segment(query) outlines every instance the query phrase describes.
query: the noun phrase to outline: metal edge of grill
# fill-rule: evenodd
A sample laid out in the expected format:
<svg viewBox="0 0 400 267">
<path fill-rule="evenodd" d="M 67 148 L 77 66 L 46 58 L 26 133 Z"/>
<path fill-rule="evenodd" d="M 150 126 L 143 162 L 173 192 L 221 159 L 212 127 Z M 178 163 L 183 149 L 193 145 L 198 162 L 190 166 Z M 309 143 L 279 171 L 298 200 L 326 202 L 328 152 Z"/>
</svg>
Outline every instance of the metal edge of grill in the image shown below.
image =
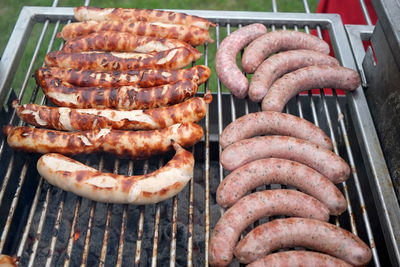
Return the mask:
<svg viewBox="0 0 400 267">
<path fill-rule="evenodd" d="M 392 262 L 398 262 L 398 243 L 395 239 L 395 234 L 398 226 L 399 210 L 394 193 L 386 191 L 383 199 L 380 198 L 381 189 L 388 189 L 386 184 L 382 183 L 382 175 L 390 180 L 385 162 L 379 151 L 379 144 L 369 111 L 365 101 L 362 97 L 362 88 L 358 88 L 356 92 L 347 96 L 351 117 L 355 127 L 364 161 L 368 163 L 367 172 L 378 208 L 382 208 L 385 213 L 385 217 L 380 217 L 387 244 L 390 249 L 389 253 L 392 258 Z M 248 23 L 259 22 L 277 27 L 304 27 L 308 32 L 308 27 L 328 29 L 332 39 L 336 56 L 345 67 L 356 68 L 352 52 L 348 43 L 345 31 L 339 16 L 323 14 L 285 13 L 255 12 L 204 11 L 182 10 L 173 10 L 205 17 L 219 24 L 216 29 L 217 35 L 216 44 L 218 48 L 220 26 L 226 26 L 228 35 L 231 26 L 240 26 Z M 24 7 L 18 20 L 14 31 L 6 48 L 1 62 L 0 70 L 7 75 L 0 77 L 0 99 L 4 99 L 13 77 L 14 72 L 18 65 L 21 55 L 34 23 L 49 20 L 53 22 L 57 20 L 66 21 L 73 19 L 72 8 Z M 221 92 L 221 86 L 218 81 L 217 106 L 218 118 L 217 122 L 219 130 L 216 134 L 211 133 L 210 125 L 213 121 L 208 112 L 205 119 L 206 135 L 204 141 L 204 176 L 206 185 L 205 198 L 205 251 L 204 259 L 207 266 L 209 234 L 211 230 L 209 206 L 210 198 L 210 149 L 210 143 L 218 141 L 215 135 L 221 133 L 223 124 L 235 119 L 238 107 L 248 114 L 249 110 L 249 101 L 237 102 L 229 95 Z M 336 108 L 339 118 L 342 113 L 340 103 L 344 101 L 335 94 L 336 99 L 330 107 L 325 100 L 329 97 L 321 93 L 321 97 L 328 122 L 328 126 L 331 136 L 335 139 L 329 109 Z M 350 144 L 346 144 L 346 149 L 353 171 L 353 175 L 359 185 L 357 171 L 352 160 L 352 153 Z M 377 253 L 374 249 L 374 238 L 367 226 L 369 243 L 373 249 L 375 265 L 379 266 L 379 261 Z M 157 257 L 158 229 L 159 222 L 156 221 L 153 246 L 153 257 Z M 176 235 L 175 238 L 171 238 L 171 267 L 175 264 Z M 222 112 L 222 102 L 229 102 L 231 109 L 231 119 L 225 118 L 227 114 Z M 345 122 L 339 119 L 338 125 L 346 139 L 347 134 Z M 297 97 L 298 115 L 302 116 L 301 97 Z M 173 198 L 173 217 L 176 216 L 178 198 Z M 313 111 L 314 122 L 319 125 L 314 106 Z M 189 186 L 191 199 L 193 196 L 193 180 Z M 189 249 L 188 265 L 191 265 L 192 250 Z M 219 178 L 223 179 L 223 170 L 219 164 Z M 363 199 L 360 187 L 356 185 L 359 198 Z M 207 44 L 205 48 L 205 62 L 208 62 Z M 369 225 L 368 215 L 363 214 L 365 223 Z M 357 233 L 356 227 L 352 221 L 351 225 L 352 231 Z M 96 204 L 92 202 L 90 210 L 94 212 Z M 143 226 L 143 216 L 141 212 L 139 224 Z M 85 244 L 90 241 L 90 232 L 86 237 Z M 141 230 L 139 229 L 137 240 L 141 240 Z M 308 95 L 311 100 L 311 105 L 314 105 L 313 96 Z M 110 219 L 111 213 L 107 212 L 107 223 Z M 118 171 L 118 160 L 115 165 L 114 171 Z M 154 267 L 157 262 L 157 258 L 151 262 Z M 28 165 L 25 163 L 21 176 L 26 169 Z M 353 217 L 350 204 L 350 221 Z M 83 258 L 87 257 L 88 250 L 85 250 Z M 172 235 L 176 234 L 176 223 L 174 228 Z M 103 238 L 107 240 L 107 228 Z M 192 246 L 192 242 L 188 240 L 188 248 Z M 77 210 L 81 202 L 80 199 L 77 203 Z M 139 256 L 134 259 L 140 259 L 140 249 L 138 250 Z M 161 212 L 157 205 L 156 213 Z M 47 190 L 47 199 L 51 191 Z M 214 104 L 210 109 L 216 109 Z M 102 260 L 105 257 L 102 250 Z M 334 150 L 338 154 L 338 147 Z M 127 215 L 124 210 L 123 217 Z M 204 90 L 208 89 L 207 83 Z M 51 259 L 46 263 L 51 263 Z M 40 185 L 44 182 L 40 181 Z M 55 242 L 53 238 L 51 242 Z"/>
</svg>

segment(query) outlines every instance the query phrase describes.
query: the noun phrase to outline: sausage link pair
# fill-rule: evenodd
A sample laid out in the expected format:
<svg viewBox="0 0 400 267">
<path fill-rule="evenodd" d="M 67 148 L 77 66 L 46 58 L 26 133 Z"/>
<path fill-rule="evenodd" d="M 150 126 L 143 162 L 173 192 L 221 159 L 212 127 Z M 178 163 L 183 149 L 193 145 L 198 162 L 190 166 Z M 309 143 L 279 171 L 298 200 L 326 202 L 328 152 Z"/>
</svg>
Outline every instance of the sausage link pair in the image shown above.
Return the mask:
<svg viewBox="0 0 400 267">
<path fill-rule="evenodd" d="M 57 51 L 49 52 L 45 58 L 45 64 L 49 67 L 72 68 L 79 69 L 83 68 L 97 70 L 126 70 L 152 68 L 161 69 L 170 69 L 174 70 L 182 68 L 197 60 L 192 52 L 184 47 L 180 47 L 161 52 L 145 54 L 141 53 L 130 53 L 108 52 L 90 52 L 68 53 Z"/>
<path fill-rule="evenodd" d="M 341 259 L 353 265 L 357 266 L 366 265 L 370 260 L 372 256 L 370 248 L 359 238 L 353 234 L 341 228 L 331 224 L 314 219 L 302 218 L 289 218 L 285 219 L 277 219 L 259 226 L 255 228 L 244 237 L 237 245 L 235 249 L 235 255 L 241 263 L 250 263 L 271 252 L 283 248 L 298 247 L 302 247 L 322 252 Z"/>
<path fill-rule="evenodd" d="M 263 217 L 281 215 L 312 218 L 327 221 L 329 217 L 329 210 L 320 202 L 316 199 L 303 193 L 293 190 L 267 190 L 253 193 L 242 198 L 229 209 L 225 212 L 216 225 L 212 234 L 210 242 L 209 257 L 209 261 L 212 266 L 226 266 L 232 261 L 234 247 L 241 233 L 252 223 Z"/>
<path fill-rule="evenodd" d="M 211 76 L 211 70 L 207 66 L 201 65 L 197 65 L 191 68 L 175 70 L 159 69 L 134 70 L 118 71 L 99 71 L 84 69 L 65 69 L 56 67 L 40 68 L 35 72 L 36 81 L 40 85 L 40 81 L 48 77 L 60 79 L 76 86 L 87 87 L 115 87 L 135 85 L 141 87 L 150 87 L 162 85 L 170 83 L 174 83 L 181 80 L 193 80 L 199 85 L 205 82 Z"/>
<path fill-rule="evenodd" d="M 77 161 L 59 154 L 52 153 L 41 156 L 37 163 L 37 167 L 39 174 L 51 184 L 67 191 L 70 191 L 80 196 L 96 201 L 109 203 L 144 204 L 151 204 L 159 202 L 177 195 L 186 185 L 189 180 L 193 178 L 194 160 L 193 155 L 174 142 L 175 155 L 165 166 L 151 173 L 137 176 L 127 176 L 101 172 Z"/>
<path fill-rule="evenodd" d="M 125 130 L 148 130 L 164 128 L 177 123 L 197 122 L 205 116 L 207 109 L 207 104 L 211 103 L 212 99 L 212 95 L 209 91 L 204 97 L 197 97 L 191 98 L 181 103 L 171 106 L 145 110 L 133 110 L 129 111 L 108 109 L 74 109 L 59 107 L 51 107 L 34 104 L 29 104 L 19 105 L 17 101 L 13 101 L 13 105 L 19 117 L 27 123 L 40 127 L 50 128 L 51 129 L 72 131 L 79 130 L 87 130 L 99 128 L 109 128 Z"/>
<path fill-rule="evenodd" d="M 74 8 L 74 12 L 75 18 L 79 21 L 95 20 L 96 21 L 105 21 L 109 20 L 130 22 L 134 21 L 161 22 L 175 24 L 188 25 L 198 27 L 207 31 L 211 25 L 215 28 L 215 24 L 204 18 L 179 12 L 148 9 L 130 8 L 102 8 L 81 6 Z"/>
<path fill-rule="evenodd" d="M 70 132 L 64 132 L 23 126 L 17 127 L 7 126 L 3 128 L 3 132 L 8 136 L 7 141 L 10 147 L 27 152 L 44 153 L 54 152 L 68 155 L 87 154 L 97 152 L 105 152 L 114 154 L 120 157 L 124 157 L 138 159 L 148 158 L 154 155 L 165 153 L 172 148 L 172 142 L 175 142 L 182 146 L 186 147 L 191 146 L 198 142 L 203 137 L 203 131 L 200 125 L 193 123 L 182 123 L 173 125 L 163 129 L 147 131 L 125 131 L 109 129 L 97 129 L 84 131 Z"/>
<path fill-rule="evenodd" d="M 212 44 L 214 41 L 210 36 L 208 31 L 197 27 L 184 25 L 179 25 L 156 22 L 142 22 L 144 21 L 134 22 L 106 21 L 97 22 L 95 21 L 88 21 L 86 22 L 81 22 L 71 23 L 65 26 L 57 35 L 57 37 L 62 38 L 66 41 L 83 35 L 87 35 L 96 32 L 108 31 L 125 32 L 131 34 L 161 38 L 177 39 L 188 43 L 191 45 L 196 46 L 201 45 L 207 42 Z"/>
<path fill-rule="evenodd" d="M 198 87 L 194 81 L 190 80 L 179 81 L 173 84 L 169 84 L 153 87 L 145 88 L 141 88 L 134 86 L 126 86 L 110 88 L 84 87 L 77 87 L 56 78 L 45 78 L 40 81 L 40 85 L 45 93 L 46 97 L 58 106 L 74 108 L 110 108 L 130 110 L 135 109 L 149 109 L 168 106 L 182 102 L 197 93 Z"/>
</svg>

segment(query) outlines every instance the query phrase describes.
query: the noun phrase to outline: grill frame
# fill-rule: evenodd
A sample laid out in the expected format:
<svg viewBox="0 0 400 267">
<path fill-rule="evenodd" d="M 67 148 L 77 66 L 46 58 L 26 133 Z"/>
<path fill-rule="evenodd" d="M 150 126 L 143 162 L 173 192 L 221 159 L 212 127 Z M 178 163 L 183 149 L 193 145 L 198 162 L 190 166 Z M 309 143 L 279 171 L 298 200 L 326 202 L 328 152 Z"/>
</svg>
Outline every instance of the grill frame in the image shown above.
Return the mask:
<svg viewBox="0 0 400 267">
<path fill-rule="evenodd" d="M 385 216 L 380 218 L 391 258 L 393 263 L 399 263 L 399 242 L 395 240 L 395 232 L 399 233 L 397 222 L 400 215 L 397 199 L 394 192 L 390 193 L 390 178 L 367 104 L 361 86 L 353 94 L 347 94 L 347 103 L 349 107 L 351 119 L 354 125 L 367 171 L 370 184 L 375 197 L 375 205 L 385 211 Z M 227 26 L 228 34 L 231 26 L 240 26 L 245 24 L 258 22 L 273 26 L 272 28 L 298 27 L 307 29 L 316 27 L 320 34 L 320 28 L 329 30 L 336 56 L 343 66 L 356 69 L 356 64 L 353 55 L 358 58 L 353 44 L 353 54 L 347 38 L 345 28 L 341 21 L 340 16 L 332 14 L 278 13 L 264 12 L 212 11 L 198 10 L 171 10 L 205 17 L 219 24 L 216 31 L 220 31 L 221 25 Z M 3 101 L 9 93 L 8 89 L 13 79 L 13 74 L 17 68 L 34 24 L 38 22 L 55 22 L 60 23 L 67 22 L 73 19 L 73 8 L 47 7 L 24 7 L 20 15 L 0 63 L 0 71 L 6 75 L 0 76 L 0 100 Z M 204 150 L 205 210 L 205 251 L 204 255 L 205 265 L 207 265 L 209 236 L 212 227 L 210 223 L 210 143 L 217 142 L 217 134 L 221 133 L 223 123 L 236 118 L 235 100 L 232 96 L 221 92 L 221 85 L 218 81 L 218 93 L 214 94 L 218 107 L 218 133 L 210 133 L 210 115 L 208 111 L 204 123 L 205 127 Z M 223 99 L 228 99 L 231 109 L 231 119 L 223 118 L 222 106 Z M 152 267 L 157 264 L 157 242 L 153 242 L 153 254 Z M 178 198 L 173 198 L 173 218 L 177 215 L 177 206 Z M 175 265 L 175 256 L 176 251 L 172 248 L 171 253 L 170 267 Z M 205 62 L 208 62 L 208 46 L 205 44 L 204 51 Z M 0 150 L 0 158 L 5 156 L 4 151 L 4 138 Z M 192 247 L 189 251 L 188 265 L 192 265 Z M 193 197 L 193 179 L 189 184 L 190 196 Z M 225 177 L 221 166 L 219 166 L 219 179 Z M 171 239 L 171 248 L 176 247 L 176 236 Z M 336 103 L 337 112 L 341 114 L 340 99 Z M 375 265 L 379 266 L 378 254 L 374 254 Z M 346 131 L 345 121 L 341 119 L 340 127 Z M 86 264 L 87 249 L 82 258 L 82 264 Z M 25 178 L 26 174 L 26 163 L 20 176 Z M 143 227 L 144 214 L 140 216 L 139 223 Z M 136 253 L 135 262 L 140 259 L 140 249 Z M 91 202 L 91 212 L 95 210 L 96 202 Z M 245 114 L 249 112 L 247 101 L 244 105 Z M 46 192 L 46 199 L 50 198 L 51 188 Z M 45 263 L 51 264 L 51 252 Z M 115 164 L 114 172 L 118 172 L 118 159 Z M 90 234 L 87 233 L 85 243 L 90 241 Z M 156 205 L 156 214 L 160 212 L 159 205 Z M 41 188 L 43 184 L 42 178 L 37 188 Z M 107 240 L 107 226 L 103 240 Z M 191 200 L 189 210 L 193 208 L 193 200 Z M 173 230 L 172 235 L 176 234 L 176 224 Z M 158 240 L 158 233 L 154 235 L 154 240 Z M 156 220 L 154 229 L 158 229 L 158 224 Z M 217 37 L 216 46 L 218 47 L 220 41 Z M 188 249 L 193 244 L 188 240 Z M 107 222 L 111 215 L 107 211 Z M 350 150 L 349 154 L 352 155 L 350 145 L 346 145 Z M 28 262 L 33 265 L 34 257 Z M 365 83 L 361 67 L 360 71 L 365 85 Z M 208 90 L 208 84 L 205 84 L 204 90 Z M 102 168 L 102 158 L 98 167 Z M 373 237 L 370 242 L 374 248 Z M 328 97 L 322 93 L 322 99 Z M 105 257 L 102 249 L 101 258 Z M 357 175 L 357 171 L 353 170 L 353 174 Z M 62 211 L 62 203 L 58 209 Z M 110 204 L 107 209 L 113 209 Z M 45 212 L 41 218 L 45 219 Z M 100 265 L 105 264 L 102 259 Z M 300 116 L 303 116 L 299 107 Z M 35 196 L 41 193 L 37 191 Z M 11 120 L 15 117 L 13 113 Z M 81 205 L 79 200 L 77 206 Z M 354 232 L 356 227 L 352 226 Z M 18 254 L 22 253 L 20 248 Z M 331 113 L 326 117 L 330 118 Z M 331 128 L 331 135 L 334 135 Z M 325 110 L 329 110 L 328 105 Z M 48 208 L 43 208 L 44 212 Z M 53 238 L 51 242 L 56 242 Z M 50 246 L 54 248 L 54 243 Z M 275 4 L 274 11 L 277 9 Z M 2 243 L 4 238 L 2 234 Z"/>
</svg>

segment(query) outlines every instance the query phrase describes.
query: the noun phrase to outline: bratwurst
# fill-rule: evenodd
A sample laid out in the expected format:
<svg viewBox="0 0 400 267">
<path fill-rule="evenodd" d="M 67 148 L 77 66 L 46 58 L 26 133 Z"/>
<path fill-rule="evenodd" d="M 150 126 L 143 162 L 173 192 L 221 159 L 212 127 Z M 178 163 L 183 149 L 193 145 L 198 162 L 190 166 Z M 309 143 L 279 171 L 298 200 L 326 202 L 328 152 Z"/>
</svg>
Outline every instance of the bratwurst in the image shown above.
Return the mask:
<svg viewBox="0 0 400 267">
<path fill-rule="evenodd" d="M 164 153 L 171 150 L 173 141 L 184 147 L 192 146 L 200 140 L 204 134 L 201 126 L 195 123 L 183 123 L 181 124 L 175 124 L 171 126 L 157 130 L 143 131 L 125 131 L 110 129 L 97 129 L 84 131 L 66 132 L 44 129 L 23 126 L 19 127 L 5 126 L 2 131 L 8 136 L 7 141 L 10 147 L 27 152 L 44 153 L 54 152 L 68 155 L 87 154 L 97 152 L 104 152 L 111 153 L 124 158 L 143 159 L 155 155 Z"/>
<path fill-rule="evenodd" d="M 127 176 L 101 172 L 77 161 L 62 155 L 53 153 L 42 155 L 37 162 L 37 167 L 39 174 L 51 184 L 65 190 L 96 201 L 109 203 L 144 204 L 151 204 L 159 202 L 177 195 L 186 185 L 189 180 L 193 177 L 194 159 L 193 155 L 174 142 L 173 146 L 177 154 L 163 167 L 151 173 L 137 176 Z"/>
</svg>

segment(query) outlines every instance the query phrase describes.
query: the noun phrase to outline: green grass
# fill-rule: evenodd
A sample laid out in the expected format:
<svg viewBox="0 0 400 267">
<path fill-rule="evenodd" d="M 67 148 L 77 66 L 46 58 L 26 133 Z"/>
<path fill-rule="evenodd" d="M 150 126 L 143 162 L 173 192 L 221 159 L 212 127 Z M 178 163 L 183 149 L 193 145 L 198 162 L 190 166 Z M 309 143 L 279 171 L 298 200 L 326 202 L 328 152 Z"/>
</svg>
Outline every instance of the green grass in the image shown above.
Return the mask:
<svg viewBox="0 0 400 267">
<path fill-rule="evenodd" d="M 250 0 L 246 1 L 234 0 L 223 0 L 219 1 L 211 0 L 196 1 L 182 0 L 167 0 L 163 1 L 155 0 L 139 0 L 135 1 L 129 0 L 116 1 L 102 0 L 92 0 L 89 5 L 103 7 L 112 7 L 116 6 L 121 7 L 154 8 L 183 9 L 196 10 L 194 9 L 214 10 L 253 11 L 258 11 L 273 12 L 272 8 L 271 1 L 265 0 Z M 37 59 L 34 63 L 32 71 L 27 74 L 28 67 L 35 49 L 39 36 L 42 31 L 44 24 L 38 22 L 33 29 L 20 63 L 13 80 L 12 86 L 18 95 L 26 76 L 30 77 L 27 86 L 27 93 L 24 94 L 23 102 L 28 102 L 32 91 L 35 87 L 35 81 L 31 77 L 35 69 L 39 68 L 43 63 L 43 59 L 53 32 L 55 23 L 50 23 L 45 33 L 44 39 L 39 51 Z M 0 0 L 0 33 L 0 55 L 2 54 L 6 46 L 21 9 L 24 6 L 51 6 L 53 1 L 33 0 L 15 1 L 7 0 Z M 299 0 L 279 0 L 277 3 L 279 12 L 305 12 L 303 2 Z M 214 64 L 214 57 L 216 49 L 216 45 L 211 43 L 208 47 L 209 60 L 208 64 L 212 69 L 212 76 L 209 83 L 209 88 L 214 91 L 217 85 Z M 58 6 L 78 6 L 83 4 L 84 0 L 59 0 Z M 316 10 L 317 0 L 308 0 L 312 12 Z M 57 40 L 51 48 L 51 50 L 58 50 L 60 46 L 60 40 Z M 210 34 L 215 40 L 215 29 L 211 29 Z M 221 29 L 221 40 L 226 34 L 225 29 Z M 39 102 L 41 98 L 41 92 L 39 89 L 39 93 L 36 102 Z M 203 58 L 196 64 L 204 64 L 204 58 Z M 197 47 L 202 53 L 205 47 Z M 231 28 L 232 32 L 236 28 Z"/>
</svg>

